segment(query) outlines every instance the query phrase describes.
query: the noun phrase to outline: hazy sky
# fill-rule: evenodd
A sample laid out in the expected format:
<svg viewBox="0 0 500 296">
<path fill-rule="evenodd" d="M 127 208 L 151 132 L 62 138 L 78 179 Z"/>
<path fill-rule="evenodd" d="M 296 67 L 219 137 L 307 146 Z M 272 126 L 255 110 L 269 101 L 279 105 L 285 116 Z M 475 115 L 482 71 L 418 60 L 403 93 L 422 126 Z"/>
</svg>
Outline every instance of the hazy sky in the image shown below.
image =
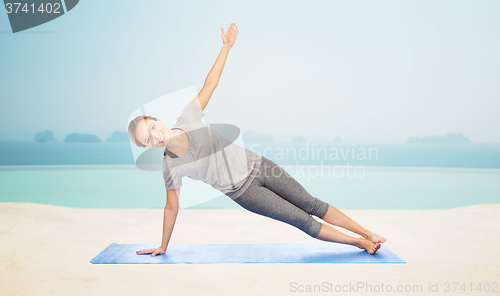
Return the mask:
<svg viewBox="0 0 500 296">
<path fill-rule="evenodd" d="M 500 142 L 499 114 L 500 104 L 500 1 L 201 1 L 109 1 L 82 0 L 71 12 L 55 20 L 21 33 L 11 34 L 7 13 L 0 13 L 0 139 L 32 138 L 35 132 L 52 129 L 59 141 L 72 132 L 97 134 L 103 141 L 115 130 L 126 131 L 129 115 L 143 104 L 169 93 L 192 86 L 200 90 L 222 47 L 220 32 L 234 22 L 239 26 L 238 38 L 230 52 L 219 84 L 204 112 L 208 123 L 232 123 L 242 129 L 273 135 L 278 142 L 300 134 L 310 141 L 331 141 L 338 135 L 346 141 L 386 141 L 403 142 L 410 136 L 443 135 L 450 132 L 462 133 L 475 142 Z"/>
</svg>

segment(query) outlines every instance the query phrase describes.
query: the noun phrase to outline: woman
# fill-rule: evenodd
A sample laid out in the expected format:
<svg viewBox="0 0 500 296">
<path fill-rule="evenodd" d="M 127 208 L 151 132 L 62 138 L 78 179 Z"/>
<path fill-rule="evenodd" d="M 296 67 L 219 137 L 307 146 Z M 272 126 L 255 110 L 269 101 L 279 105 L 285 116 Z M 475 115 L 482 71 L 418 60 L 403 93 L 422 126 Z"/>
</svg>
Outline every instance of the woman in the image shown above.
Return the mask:
<svg viewBox="0 0 500 296">
<path fill-rule="evenodd" d="M 174 227 L 178 211 L 180 190 L 183 176 L 202 181 L 221 191 L 247 210 L 293 225 L 316 239 L 352 245 L 364 250 L 373 255 L 387 239 L 365 229 L 334 207 L 312 196 L 281 167 L 269 159 L 228 141 L 214 130 L 206 126 L 201 120 L 205 108 L 213 92 L 217 86 L 229 51 L 234 44 L 238 33 L 237 26 L 232 22 L 225 34 L 221 27 L 221 34 L 223 42 L 222 50 L 207 77 L 204 86 L 196 98 L 188 103 L 172 129 L 163 126 L 161 120 L 148 116 L 139 116 L 129 123 L 129 134 L 132 141 L 139 147 L 165 147 L 163 166 L 163 172 L 167 194 L 167 201 L 164 212 L 163 237 L 160 248 L 137 251 L 136 254 L 150 254 L 154 256 L 165 253 Z M 311 215 L 314 215 L 329 223 L 349 230 L 362 236 L 357 238 L 349 236 L 315 220 Z"/>
</svg>

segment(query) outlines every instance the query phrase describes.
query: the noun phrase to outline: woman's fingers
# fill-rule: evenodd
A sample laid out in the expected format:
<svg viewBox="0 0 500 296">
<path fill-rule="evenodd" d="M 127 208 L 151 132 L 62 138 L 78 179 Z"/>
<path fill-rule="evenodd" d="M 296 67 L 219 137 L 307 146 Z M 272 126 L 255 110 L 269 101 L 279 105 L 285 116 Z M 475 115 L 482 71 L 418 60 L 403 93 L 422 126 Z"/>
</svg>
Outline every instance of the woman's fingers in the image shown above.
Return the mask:
<svg viewBox="0 0 500 296">
<path fill-rule="evenodd" d="M 233 36 L 236 32 L 237 34 L 237 25 L 236 27 L 235 23 L 231 23 L 231 24 L 228 28 L 225 34 L 224 33 L 223 27 L 222 29 L 221 27 L 222 33 L 223 35 L 233 34 Z"/>
<path fill-rule="evenodd" d="M 148 254 L 153 252 L 155 250 L 151 249 L 146 249 L 148 250 L 142 250 L 135 252 L 138 254 Z"/>
<path fill-rule="evenodd" d="M 164 252 L 165 251 L 160 248 L 154 248 L 156 249 L 151 249 L 136 251 L 137 256 L 138 255 L 143 254 L 151 254 L 151 256 L 155 256 L 159 254 L 163 254 Z"/>
<path fill-rule="evenodd" d="M 237 36 L 238 30 L 237 31 L 238 27 L 239 26 L 234 25 L 233 30 L 232 28 L 231 34 L 235 37 Z"/>
<path fill-rule="evenodd" d="M 234 34 L 236 30 L 237 26 L 236 27 L 235 23 L 231 23 L 230 27 L 228 29 L 227 33 Z"/>
</svg>

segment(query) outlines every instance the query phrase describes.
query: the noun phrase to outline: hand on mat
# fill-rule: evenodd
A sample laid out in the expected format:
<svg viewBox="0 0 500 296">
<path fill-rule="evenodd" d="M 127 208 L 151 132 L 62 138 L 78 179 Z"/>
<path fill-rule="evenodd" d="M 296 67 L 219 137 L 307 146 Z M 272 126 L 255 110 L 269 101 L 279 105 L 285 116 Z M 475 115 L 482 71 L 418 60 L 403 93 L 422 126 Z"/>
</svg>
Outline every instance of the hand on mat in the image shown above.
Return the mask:
<svg viewBox="0 0 500 296">
<path fill-rule="evenodd" d="M 157 255 L 164 254 L 166 252 L 166 248 L 156 248 L 152 249 L 148 249 L 139 251 L 136 251 L 137 256 L 138 255 L 145 254 L 151 254 L 151 256 L 155 256 Z"/>
<path fill-rule="evenodd" d="M 234 24 L 236 23 L 231 23 L 225 35 L 224 32 L 223 28 L 221 28 L 222 32 L 221 31 L 221 36 L 223 40 L 223 44 L 227 44 L 231 48 L 235 42 L 238 33 L 237 26 Z"/>
</svg>

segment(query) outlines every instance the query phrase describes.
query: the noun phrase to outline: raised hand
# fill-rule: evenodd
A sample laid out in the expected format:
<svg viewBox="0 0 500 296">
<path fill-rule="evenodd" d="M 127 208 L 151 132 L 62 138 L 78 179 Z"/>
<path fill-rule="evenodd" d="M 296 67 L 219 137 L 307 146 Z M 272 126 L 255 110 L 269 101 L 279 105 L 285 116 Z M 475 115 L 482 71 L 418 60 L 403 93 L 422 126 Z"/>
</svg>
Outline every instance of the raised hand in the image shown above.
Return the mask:
<svg viewBox="0 0 500 296">
<path fill-rule="evenodd" d="M 231 23 L 226 33 L 224 35 L 224 31 L 222 27 L 221 30 L 221 35 L 223 42 L 223 44 L 227 45 L 230 47 L 232 47 L 235 42 L 238 33 L 237 26 L 234 24 L 236 23 Z"/>
<path fill-rule="evenodd" d="M 153 257 L 157 255 L 164 254 L 166 252 L 166 248 L 155 248 L 153 249 L 149 249 L 145 250 L 137 251 L 136 252 L 137 255 L 146 254 L 151 254 Z"/>
</svg>

